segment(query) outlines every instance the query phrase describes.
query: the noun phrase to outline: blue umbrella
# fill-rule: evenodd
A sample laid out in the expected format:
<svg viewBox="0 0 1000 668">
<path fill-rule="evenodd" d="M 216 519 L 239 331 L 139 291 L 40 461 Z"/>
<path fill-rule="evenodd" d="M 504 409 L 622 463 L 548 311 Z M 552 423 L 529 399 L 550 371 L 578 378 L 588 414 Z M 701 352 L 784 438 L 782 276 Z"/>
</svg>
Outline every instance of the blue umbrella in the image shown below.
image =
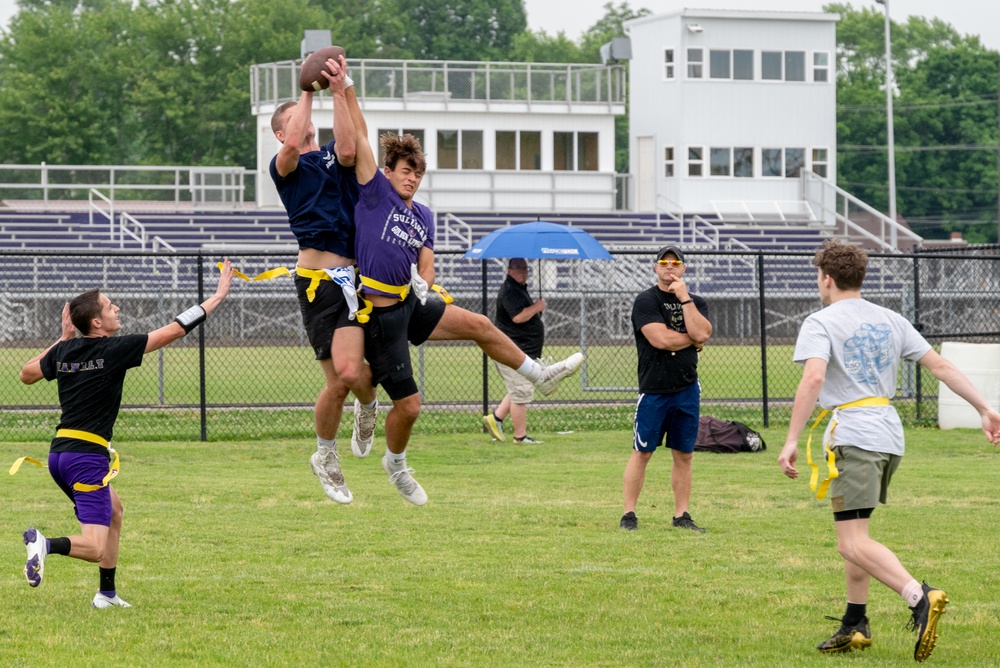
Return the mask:
<svg viewBox="0 0 1000 668">
<path fill-rule="evenodd" d="M 594 237 L 582 229 L 548 222 L 532 222 L 505 227 L 495 230 L 478 241 L 463 257 L 469 259 L 508 258 L 517 257 L 529 259 L 595 259 L 612 260 L 612 256 Z"/>
</svg>

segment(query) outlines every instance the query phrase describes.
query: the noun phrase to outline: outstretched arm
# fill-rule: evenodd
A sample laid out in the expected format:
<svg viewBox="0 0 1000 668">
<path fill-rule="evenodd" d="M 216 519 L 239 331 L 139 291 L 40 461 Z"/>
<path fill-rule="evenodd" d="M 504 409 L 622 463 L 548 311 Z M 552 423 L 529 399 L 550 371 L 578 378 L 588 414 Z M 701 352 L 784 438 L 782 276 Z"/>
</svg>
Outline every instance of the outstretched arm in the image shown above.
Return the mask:
<svg viewBox="0 0 1000 668">
<path fill-rule="evenodd" d="M 995 445 L 1000 441 L 1000 415 L 987 401 L 963 373 L 951 362 L 933 350 L 929 350 L 924 356 L 920 358 L 919 363 L 926 368 L 939 380 L 975 408 L 982 418 L 982 429 L 988 440 Z"/>
<path fill-rule="evenodd" d="M 227 296 L 229 291 L 233 272 L 229 259 L 225 258 L 215 294 L 199 306 L 205 313 L 196 318 L 194 324 L 186 327 L 177 320 L 181 320 L 190 322 L 188 314 L 193 310 L 191 309 L 180 316 L 173 322 L 148 334 L 148 340 L 144 353 L 148 353 L 159 349 L 186 335 L 191 329 L 210 315 Z"/>
<path fill-rule="evenodd" d="M 795 395 L 791 417 L 784 447 L 779 455 L 778 462 L 784 474 L 790 478 L 795 478 L 799 475 L 796 466 L 799 438 L 815 408 L 820 392 L 825 381 L 825 375 L 828 363 L 821 358 L 811 358 L 806 360 L 802 376 Z"/>
<path fill-rule="evenodd" d="M 21 382 L 27 384 L 34 384 L 44 377 L 41 370 L 40 361 L 54 346 L 63 341 L 69 341 L 76 337 L 76 330 L 72 323 L 69 313 L 69 305 L 67 302 L 62 310 L 61 319 L 61 326 L 62 332 L 60 338 L 41 353 L 35 356 L 24 365 L 19 375 Z"/>
<path fill-rule="evenodd" d="M 366 122 L 359 106 L 354 87 L 353 85 L 345 90 L 345 100 L 349 118 L 355 135 L 355 166 L 357 182 L 361 185 L 367 184 L 374 177 L 378 167 L 373 150 L 368 138 L 368 130 Z"/>
<path fill-rule="evenodd" d="M 313 91 L 303 91 L 284 129 L 278 138 L 282 145 L 276 157 L 276 168 L 279 175 L 285 177 L 296 169 L 299 156 L 312 143 L 311 118 L 313 95 Z"/>
<path fill-rule="evenodd" d="M 329 89 L 333 97 L 333 127 L 335 142 L 335 153 L 340 164 L 349 167 L 355 164 L 356 139 L 352 114 L 346 98 L 345 82 L 346 78 L 346 59 L 340 55 L 337 60 L 327 59 L 325 69 L 320 72 L 329 82 Z"/>
</svg>

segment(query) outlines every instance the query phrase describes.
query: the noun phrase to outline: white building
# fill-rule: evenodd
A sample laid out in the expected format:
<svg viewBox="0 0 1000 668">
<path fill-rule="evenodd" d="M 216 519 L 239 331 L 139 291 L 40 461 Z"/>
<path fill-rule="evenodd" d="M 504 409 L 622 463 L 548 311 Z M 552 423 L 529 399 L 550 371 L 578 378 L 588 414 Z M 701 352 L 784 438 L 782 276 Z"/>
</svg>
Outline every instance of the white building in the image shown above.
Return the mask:
<svg viewBox="0 0 1000 668">
<path fill-rule="evenodd" d="M 565 212 L 570 211 L 612 212 L 616 209 L 614 118 L 625 113 L 625 69 L 618 65 L 361 60 L 348 60 L 348 68 L 369 129 L 369 139 L 374 147 L 382 132 L 409 132 L 420 138 L 429 165 L 417 198 L 439 213 L 485 211 Z M 253 66 L 251 74 L 253 112 L 257 119 L 257 200 L 260 207 L 282 206 L 268 174 L 268 165 L 279 148 L 270 127 L 271 114 L 282 102 L 298 99 L 299 60 Z M 314 99 L 313 119 L 322 145 L 332 137 L 332 98 L 324 92 Z"/>
<path fill-rule="evenodd" d="M 799 176 L 803 168 L 836 183 L 836 14 L 685 9 L 673 13 L 639 18 L 625 23 L 633 54 L 630 66 L 630 149 L 635 208 L 641 211 L 712 214 L 728 218 L 765 213 L 795 213 L 803 199 Z"/>
</svg>

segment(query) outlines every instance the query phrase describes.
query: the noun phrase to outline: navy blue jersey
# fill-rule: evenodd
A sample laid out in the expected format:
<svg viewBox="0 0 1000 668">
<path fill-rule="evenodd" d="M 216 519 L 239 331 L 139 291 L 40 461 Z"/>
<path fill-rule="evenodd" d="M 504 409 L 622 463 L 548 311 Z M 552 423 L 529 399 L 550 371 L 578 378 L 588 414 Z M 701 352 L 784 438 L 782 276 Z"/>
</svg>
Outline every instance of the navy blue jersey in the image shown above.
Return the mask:
<svg viewBox="0 0 1000 668">
<path fill-rule="evenodd" d="M 300 154 L 297 168 L 283 178 L 278 173 L 276 167 L 276 156 L 270 161 L 269 171 L 289 217 L 289 223 L 301 249 L 309 248 L 331 252 L 353 259 L 355 238 L 354 209 L 358 199 L 358 187 L 353 167 L 344 167 L 337 161 L 334 147 L 335 141 L 331 142 L 319 150 Z"/>
</svg>

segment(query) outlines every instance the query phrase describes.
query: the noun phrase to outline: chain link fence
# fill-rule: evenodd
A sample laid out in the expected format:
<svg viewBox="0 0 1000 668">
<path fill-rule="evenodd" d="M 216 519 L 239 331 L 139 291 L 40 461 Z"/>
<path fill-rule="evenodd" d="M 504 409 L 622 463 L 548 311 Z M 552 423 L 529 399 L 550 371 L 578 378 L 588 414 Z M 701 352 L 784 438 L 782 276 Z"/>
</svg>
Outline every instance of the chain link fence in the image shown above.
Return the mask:
<svg viewBox="0 0 1000 668">
<path fill-rule="evenodd" d="M 116 440 L 246 440 L 313 436 L 312 406 L 324 380 L 304 333 L 291 279 L 282 278 L 252 283 L 236 280 L 228 300 L 196 333 L 146 357 L 142 366 L 128 373 Z M 58 338 L 61 307 L 88 287 L 99 287 L 120 307 L 123 333 L 149 332 L 170 322 L 175 315 L 215 292 L 218 256 L 203 254 L 0 253 L 0 317 L 6 325 L 0 332 L 0 367 L 8 381 L 0 385 L 0 440 L 45 441 L 51 437 L 59 416 L 56 383 L 21 384 L 15 380 L 22 365 Z M 787 422 L 801 370 L 790 359 L 802 319 L 820 307 L 811 254 L 787 252 L 736 253 L 687 251 L 689 290 L 708 299 L 714 332 L 699 361 L 704 413 L 763 427 Z M 630 320 L 633 298 L 655 282 L 651 250 L 614 252 L 614 261 L 530 261 L 529 288 L 547 301 L 545 355 L 558 360 L 580 349 L 587 355 L 584 366 L 549 398 L 538 395 L 528 414 L 532 432 L 630 428 L 637 392 L 636 353 Z M 904 313 L 935 346 L 945 340 L 1000 343 L 1000 268 L 995 247 L 967 252 L 872 256 L 863 294 L 870 301 Z M 411 351 L 424 406 L 418 431 L 481 433 L 481 416 L 500 401 L 506 391 L 497 372 L 473 343 L 429 342 Z M 507 274 L 504 261 L 471 261 L 446 251 L 437 254 L 438 279 L 465 309 L 494 316 L 496 292 Z M 937 418 L 938 381 L 914 364 L 902 367 L 896 406 L 907 425 L 933 425 Z M 294 267 L 294 254 L 262 253 L 233 256 L 234 265 L 250 276 L 277 266 Z M 340 436 L 350 435 L 351 415 L 346 410 Z M 380 391 L 380 403 L 388 408 L 388 398 Z"/>
</svg>

